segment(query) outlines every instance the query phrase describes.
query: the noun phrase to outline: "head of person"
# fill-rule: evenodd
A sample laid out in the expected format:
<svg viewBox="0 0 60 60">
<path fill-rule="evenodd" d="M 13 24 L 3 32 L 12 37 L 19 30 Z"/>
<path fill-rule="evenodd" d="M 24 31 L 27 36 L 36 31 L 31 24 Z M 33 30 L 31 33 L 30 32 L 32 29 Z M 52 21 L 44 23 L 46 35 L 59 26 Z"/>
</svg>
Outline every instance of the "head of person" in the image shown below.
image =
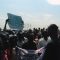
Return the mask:
<svg viewBox="0 0 60 60">
<path fill-rule="evenodd" d="M 48 40 L 48 36 L 47 31 L 44 31 L 43 34 L 44 40 L 47 41 Z"/>
<path fill-rule="evenodd" d="M 58 26 L 55 24 L 51 24 L 48 28 L 48 33 L 52 40 L 54 40 L 58 38 Z"/>
<path fill-rule="evenodd" d="M 34 36 L 33 34 L 29 34 L 28 39 L 29 42 L 33 42 Z"/>
</svg>

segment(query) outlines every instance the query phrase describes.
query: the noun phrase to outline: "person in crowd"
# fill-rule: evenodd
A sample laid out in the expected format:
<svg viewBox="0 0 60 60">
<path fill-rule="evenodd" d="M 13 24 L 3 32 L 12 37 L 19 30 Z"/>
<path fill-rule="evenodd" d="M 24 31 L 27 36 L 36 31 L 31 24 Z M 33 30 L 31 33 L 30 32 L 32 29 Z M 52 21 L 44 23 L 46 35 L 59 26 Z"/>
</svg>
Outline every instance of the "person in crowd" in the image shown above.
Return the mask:
<svg viewBox="0 0 60 60">
<path fill-rule="evenodd" d="M 2 60 L 2 56 L 3 50 L 3 43 L 1 37 L 0 38 L 0 60 Z"/>
<path fill-rule="evenodd" d="M 58 37 L 58 26 L 55 24 L 51 24 L 48 28 L 48 33 L 51 38 L 51 42 L 47 44 L 47 47 L 46 45 L 45 50 L 43 54 L 41 55 L 39 60 L 60 60 L 60 41 Z"/>
<path fill-rule="evenodd" d="M 40 39 L 39 38 L 38 48 L 41 48 L 46 46 L 48 42 L 48 35 L 47 31 L 44 31 L 42 36 L 44 37 Z"/>
<path fill-rule="evenodd" d="M 8 38 L 6 34 L 2 33 L 0 36 L 2 41 L 3 47 L 3 51 L 1 59 L 2 57 L 2 60 L 10 60 L 10 55 L 9 44 Z"/>
<path fill-rule="evenodd" d="M 17 33 L 17 36 L 18 40 L 17 45 L 21 47 L 19 48 L 21 48 L 24 41 L 24 35 L 22 31 L 21 31 Z"/>
<path fill-rule="evenodd" d="M 10 48 L 11 60 L 14 60 L 12 59 L 16 60 L 14 58 L 16 57 L 15 54 L 15 49 L 17 44 L 18 38 L 17 40 L 17 36 L 13 36 L 15 35 L 9 37 L 9 44 Z"/>
<path fill-rule="evenodd" d="M 29 34 L 27 38 L 28 38 L 28 42 L 24 43 L 22 46 L 23 49 L 32 50 L 36 50 L 37 48 L 35 43 L 33 42 L 34 36 L 33 34 Z"/>
</svg>

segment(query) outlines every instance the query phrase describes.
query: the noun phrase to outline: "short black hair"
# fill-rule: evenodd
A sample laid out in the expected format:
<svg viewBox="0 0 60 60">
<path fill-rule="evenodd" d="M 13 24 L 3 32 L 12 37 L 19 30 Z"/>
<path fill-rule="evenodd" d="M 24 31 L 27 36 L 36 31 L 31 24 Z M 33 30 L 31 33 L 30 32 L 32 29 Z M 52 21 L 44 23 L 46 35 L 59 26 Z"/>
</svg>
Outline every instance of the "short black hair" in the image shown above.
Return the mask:
<svg viewBox="0 0 60 60">
<path fill-rule="evenodd" d="M 48 28 L 48 32 L 50 36 L 51 33 L 53 33 L 57 32 L 58 28 L 59 27 L 55 24 L 51 24 Z"/>
</svg>

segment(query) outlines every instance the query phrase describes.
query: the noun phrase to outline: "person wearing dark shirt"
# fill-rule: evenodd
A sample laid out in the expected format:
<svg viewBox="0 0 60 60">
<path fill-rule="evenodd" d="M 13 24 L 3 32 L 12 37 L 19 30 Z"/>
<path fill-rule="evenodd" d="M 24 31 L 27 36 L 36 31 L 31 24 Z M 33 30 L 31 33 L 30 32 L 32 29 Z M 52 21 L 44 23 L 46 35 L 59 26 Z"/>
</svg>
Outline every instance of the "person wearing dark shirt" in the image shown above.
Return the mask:
<svg viewBox="0 0 60 60">
<path fill-rule="evenodd" d="M 60 42 L 58 38 L 58 26 L 54 24 L 52 24 L 48 27 L 48 33 L 51 38 L 51 42 L 47 44 L 47 46 L 45 47 L 45 51 L 44 54 L 40 56 L 41 57 L 40 60 L 60 60 Z M 42 57 L 41 56 L 42 56 Z"/>
<path fill-rule="evenodd" d="M 22 46 L 23 49 L 32 50 L 36 50 L 37 49 L 36 45 L 33 41 L 34 38 L 33 37 L 34 35 L 33 34 L 29 34 L 28 37 L 28 42 L 24 43 Z"/>
</svg>

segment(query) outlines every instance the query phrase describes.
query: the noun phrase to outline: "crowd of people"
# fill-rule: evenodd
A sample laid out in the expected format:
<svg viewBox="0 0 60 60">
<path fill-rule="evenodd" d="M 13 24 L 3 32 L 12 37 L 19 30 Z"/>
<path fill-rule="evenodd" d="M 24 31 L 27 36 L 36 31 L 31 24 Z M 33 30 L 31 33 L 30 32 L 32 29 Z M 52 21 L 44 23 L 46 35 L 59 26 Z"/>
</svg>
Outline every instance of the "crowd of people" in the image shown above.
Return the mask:
<svg viewBox="0 0 60 60">
<path fill-rule="evenodd" d="M 18 50 L 17 47 L 19 47 L 22 51 L 23 49 L 28 50 L 36 50 L 38 54 L 39 58 L 39 60 L 60 60 L 60 33 L 58 29 L 58 26 L 55 24 L 51 24 L 47 29 L 43 28 L 44 29 L 38 28 L 39 29 L 35 28 L 33 30 L 31 29 L 22 31 L 8 30 L 1 30 L 0 28 L 0 60 L 20 60 L 21 60 L 20 56 L 19 59 L 17 59 L 17 54 Z M 42 53 L 41 51 L 42 49 Z"/>
</svg>

